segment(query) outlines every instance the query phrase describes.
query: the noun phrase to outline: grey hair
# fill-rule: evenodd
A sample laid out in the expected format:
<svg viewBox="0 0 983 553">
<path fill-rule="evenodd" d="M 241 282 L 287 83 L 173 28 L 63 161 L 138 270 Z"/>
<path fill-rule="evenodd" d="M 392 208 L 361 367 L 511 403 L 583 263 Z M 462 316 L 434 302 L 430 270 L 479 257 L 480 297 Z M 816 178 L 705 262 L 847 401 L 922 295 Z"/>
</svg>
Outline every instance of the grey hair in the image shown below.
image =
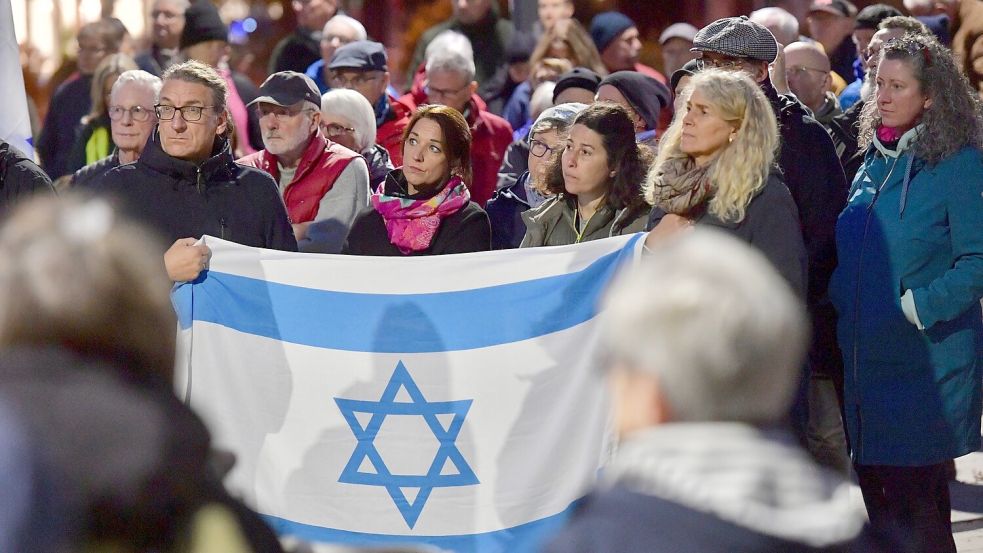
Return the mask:
<svg viewBox="0 0 983 553">
<path fill-rule="evenodd" d="M 173 79 L 205 86 L 212 91 L 214 108 L 216 112 L 224 112 L 227 106 L 228 90 L 226 82 L 213 67 L 196 60 L 189 60 L 169 67 L 163 74 L 162 81 Z"/>
<path fill-rule="evenodd" d="M 476 73 L 475 63 L 473 57 L 467 55 L 458 50 L 436 50 L 428 56 L 425 68 L 427 74 L 430 75 L 436 72 L 452 72 L 460 74 L 464 76 L 467 82 L 473 81 Z"/>
<path fill-rule="evenodd" d="M 473 60 L 474 56 L 473 46 L 467 36 L 459 32 L 451 30 L 446 30 L 437 34 L 426 47 L 425 52 L 425 60 L 429 60 L 434 53 L 442 51 L 456 51 Z"/>
<path fill-rule="evenodd" d="M 786 415 L 798 384 L 810 329 L 803 304 L 763 254 L 742 241 L 721 232 L 700 228 L 669 239 L 615 280 L 605 297 L 601 316 L 603 343 L 618 367 L 656 378 L 673 421 L 684 422 L 730 421 L 760 424 L 777 422 Z"/>
<path fill-rule="evenodd" d="M 932 100 L 932 104 L 922 112 L 921 123 L 925 126 L 914 146 L 914 156 L 934 165 L 967 145 L 983 149 L 983 103 L 954 59 L 952 52 L 939 43 L 934 37 L 908 34 L 885 44 L 881 50 L 878 67 L 886 60 L 902 60 L 911 68 L 923 94 Z M 876 130 L 881 123 L 877 105 L 876 87 L 875 92 L 864 104 L 860 119 L 859 146 L 865 149 L 872 143 Z"/>
<path fill-rule="evenodd" d="M 136 84 L 144 86 L 153 92 L 154 99 L 154 103 L 157 103 L 162 85 L 162 80 L 158 77 L 146 71 L 137 69 L 138 70 L 129 70 L 124 72 L 118 77 L 111 90 L 111 97 L 115 97 L 118 91 L 124 86 L 128 84 Z"/>
<path fill-rule="evenodd" d="M 374 110 L 366 98 L 359 92 L 347 89 L 332 89 L 322 96 L 320 108 L 322 115 L 331 114 L 344 117 L 350 121 L 354 130 L 355 141 L 360 153 L 368 150 L 374 145 L 377 130 Z"/>
<path fill-rule="evenodd" d="M 766 7 L 754 11 L 749 15 L 749 20 L 766 27 L 770 27 L 769 23 L 774 23 L 777 28 L 783 35 L 792 37 L 792 41 L 796 40 L 799 34 L 799 23 L 795 16 L 786 10 L 778 7 Z"/>
<path fill-rule="evenodd" d="M 328 20 L 323 29 L 326 30 L 328 26 L 333 22 L 345 23 L 355 31 L 356 35 L 356 40 L 367 40 L 367 32 L 364 26 L 361 22 L 354 18 L 344 14 L 337 14 Z"/>
</svg>

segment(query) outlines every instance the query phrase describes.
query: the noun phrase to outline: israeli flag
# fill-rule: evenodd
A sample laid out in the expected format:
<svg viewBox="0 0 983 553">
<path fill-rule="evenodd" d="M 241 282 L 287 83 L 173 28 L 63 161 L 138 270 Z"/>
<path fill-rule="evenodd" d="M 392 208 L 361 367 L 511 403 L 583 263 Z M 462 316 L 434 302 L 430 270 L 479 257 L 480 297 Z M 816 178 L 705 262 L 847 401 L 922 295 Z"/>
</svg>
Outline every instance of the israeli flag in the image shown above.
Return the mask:
<svg viewBox="0 0 983 553">
<path fill-rule="evenodd" d="M 34 156 L 33 142 L 26 94 L 21 67 L 19 49 L 14 30 L 11 0 L 0 0 L 0 96 L 3 100 L 0 104 L 0 138 L 6 141 L 32 160 Z"/>
<path fill-rule="evenodd" d="M 562 524 L 572 507 L 590 488 L 610 449 L 609 405 L 597 363 L 597 300 L 619 265 L 639 254 L 641 234 L 564 247 L 411 258 L 355 257 L 289 253 L 246 247 L 205 236 L 213 254 L 209 269 L 199 281 L 179 286 L 173 295 L 185 341 L 186 363 L 178 386 L 210 426 L 217 447 L 233 451 L 238 461 L 227 482 L 281 534 L 308 541 L 356 544 L 427 544 L 451 552 L 517 552 L 537 550 L 542 539 Z"/>
</svg>

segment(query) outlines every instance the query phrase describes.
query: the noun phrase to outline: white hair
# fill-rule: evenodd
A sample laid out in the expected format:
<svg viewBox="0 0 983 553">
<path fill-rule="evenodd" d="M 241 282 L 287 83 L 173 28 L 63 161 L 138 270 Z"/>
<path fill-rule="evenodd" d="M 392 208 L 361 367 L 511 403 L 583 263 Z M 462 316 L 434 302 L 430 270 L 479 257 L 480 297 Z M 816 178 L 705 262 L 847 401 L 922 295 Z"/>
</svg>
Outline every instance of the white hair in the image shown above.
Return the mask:
<svg viewBox="0 0 983 553">
<path fill-rule="evenodd" d="M 464 76 L 466 81 L 470 82 L 474 80 L 476 72 L 475 63 L 473 57 L 454 49 L 443 49 L 432 52 L 427 58 L 425 69 L 428 76 L 436 72 L 452 72 L 460 74 Z"/>
<path fill-rule="evenodd" d="M 124 86 L 128 84 L 137 84 L 147 87 L 153 94 L 155 104 L 157 103 L 162 85 L 162 80 L 158 77 L 146 71 L 137 69 L 138 70 L 128 70 L 122 73 L 116 80 L 111 89 L 110 96 L 115 97 L 119 90 Z"/>
<path fill-rule="evenodd" d="M 604 300 L 602 315 L 604 343 L 620 367 L 655 378 L 674 421 L 706 422 L 717 421 L 768 423 L 779 421 L 786 414 L 798 384 L 808 336 L 808 325 L 803 304 L 763 254 L 746 243 L 724 233 L 698 227 L 662 243 L 633 268 L 618 277 Z"/>
<path fill-rule="evenodd" d="M 777 32 L 783 37 L 786 37 L 786 41 L 782 44 L 787 44 L 798 39 L 799 33 L 799 22 L 790 12 L 778 7 L 766 7 L 754 11 L 749 15 L 749 20 Z"/>
<path fill-rule="evenodd" d="M 557 83 L 551 81 L 545 81 L 536 88 L 531 96 L 529 107 L 531 119 L 534 121 L 547 109 L 553 106 L 552 102 L 553 98 L 553 92 Z"/>
<path fill-rule="evenodd" d="M 329 19 L 325 25 L 322 32 L 326 32 L 329 25 L 333 22 L 337 21 L 337 22 L 346 24 L 354 30 L 356 34 L 355 40 L 367 40 L 367 32 L 364 26 L 361 22 L 354 18 L 344 14 L 337 14 Z"/>
<path fill-rule="evenodd" d="M 323 117 L 329 114 L 343 117 L 351 122 L 354 132 L 356 145 L 360 153 L 368 150 L 375 144 L 376 130 L 376 120 L 373 108 L 366 98 L 360 93 L 354 90 L 337 88 L 329 91 L 322 96 L 320 109 Z"/>
<path fill-rule="evenodd" d="M 435 36 L 427 46 L 425 50 L 425 60 L 428 61 L 434 53 L 441 51 L 457 51 L 473 61 L 474 57 L 474 53 L 472 45 L 469 39 L 463 34 L 459 32 L 451 30 L 445 30 Z"/>
</svg>

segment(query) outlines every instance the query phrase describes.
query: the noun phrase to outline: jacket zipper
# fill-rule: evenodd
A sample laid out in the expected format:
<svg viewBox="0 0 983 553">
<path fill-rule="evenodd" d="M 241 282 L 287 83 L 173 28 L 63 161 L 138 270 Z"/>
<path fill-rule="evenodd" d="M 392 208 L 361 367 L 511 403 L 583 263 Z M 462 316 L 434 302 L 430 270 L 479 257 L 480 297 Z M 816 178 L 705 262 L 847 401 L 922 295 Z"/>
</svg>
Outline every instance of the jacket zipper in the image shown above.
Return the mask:
<svg viewBox="0 0 983 553">
<path fill-rule="evenodd" d="M 196 170 L 196 185 L 198 193 L 202 194 L 203 190 L 202 185 L 203 185 L 202 178 L 203 177 L 200 166 Z"/>
<path fill-rule="evenodd" d="M 225 218 L 221 218 L 220 221 L 220 238 L 224 240 L 227 240 L 226 231 L 227 227 Z"/>
</svg>

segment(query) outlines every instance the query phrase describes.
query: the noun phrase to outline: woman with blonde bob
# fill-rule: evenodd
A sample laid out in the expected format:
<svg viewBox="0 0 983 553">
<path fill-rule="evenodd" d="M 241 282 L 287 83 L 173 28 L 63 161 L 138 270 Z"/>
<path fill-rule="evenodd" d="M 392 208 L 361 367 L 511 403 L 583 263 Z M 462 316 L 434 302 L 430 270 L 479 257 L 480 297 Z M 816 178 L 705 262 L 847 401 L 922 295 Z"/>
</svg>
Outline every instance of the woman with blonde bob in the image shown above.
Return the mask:
<svg viewBox="0 0 983 553">
<path fill-rule="evenodd" d="M 658 155 L 644 186 L 646 198 L 654 206 L 649 219 L 649 245 L 656 244 L 660 238 L 693 224 L 708 225 L 720 228 L 746 241 L 764 254 L 801 297 L 806 297 L 806 255 L 796 206 L 775 165 L 778 142 L 777 122 L 769 102 L 756 83 L 742 73 L 710 69 L 695 75 L 683 93 L 685 105 L 661 140 Z"/>
</svg>

